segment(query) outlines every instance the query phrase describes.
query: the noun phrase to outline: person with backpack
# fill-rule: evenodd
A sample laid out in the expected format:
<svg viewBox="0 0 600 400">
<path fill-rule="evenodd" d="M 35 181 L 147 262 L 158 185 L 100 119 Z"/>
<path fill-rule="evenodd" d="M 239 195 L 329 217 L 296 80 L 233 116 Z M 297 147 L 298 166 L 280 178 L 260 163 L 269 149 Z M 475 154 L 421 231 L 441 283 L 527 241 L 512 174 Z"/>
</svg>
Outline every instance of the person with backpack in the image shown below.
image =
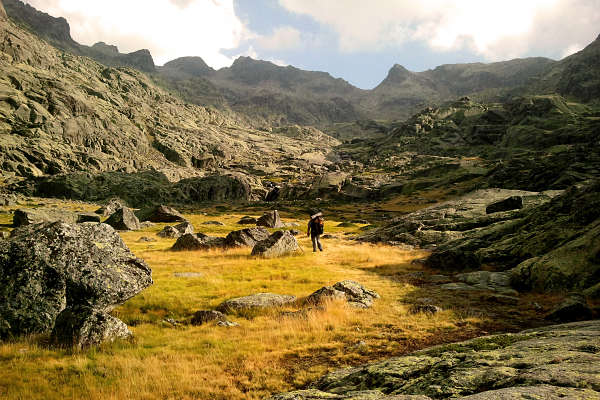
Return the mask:
<svg viewBox="0 0 600 400">
<path fill-rule="evenodd" d="M 320 251 L 323 251 L 323 248 L 319 239 L 321 234 L 323 234 L 324 230 L 324 220 L 321 212 L 311 215 L 311 218 L 308 224 L 307 236 L 311 237 L 313 248 L 313 252 L 316 252 L 317 246 Z"/>
</svg>

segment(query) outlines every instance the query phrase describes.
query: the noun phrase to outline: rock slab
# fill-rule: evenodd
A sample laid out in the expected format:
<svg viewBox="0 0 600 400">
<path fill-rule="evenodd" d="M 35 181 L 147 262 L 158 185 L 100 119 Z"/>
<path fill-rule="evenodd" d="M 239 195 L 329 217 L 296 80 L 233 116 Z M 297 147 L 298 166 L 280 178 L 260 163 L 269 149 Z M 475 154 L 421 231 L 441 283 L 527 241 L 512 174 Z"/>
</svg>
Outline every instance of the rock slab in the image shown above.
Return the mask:
<svg viewBox="0 0 600 400">
<path fill-rule="evenodd" d="M 235 311 L 253 309 L 264 309 L 284 306 L 292 303 L 297 300 L 295 296 L 269 293 L 258 293 L 252 295 L 226 300 L 217 307 L 217 310 L 224 313 Z"/>
<path fill-rule="evenodd" d="M 284 226 L 280 218 L 278 211 L 274 210 L 269 212 L 264 213 L 257 221 L 256 223 L 258 226 L 262 226 L 270 228 L 280 228 Z"/>
<path fill-rule="evenodd" d="M 251 254 L 254 255 L 269 258 L 279 257 L 293 254 L 299 252 L 300 248 L 296 239 L 290 231 L 276 231 L 266 239 L 259 242 L 254 246 Z"/>
</svg>

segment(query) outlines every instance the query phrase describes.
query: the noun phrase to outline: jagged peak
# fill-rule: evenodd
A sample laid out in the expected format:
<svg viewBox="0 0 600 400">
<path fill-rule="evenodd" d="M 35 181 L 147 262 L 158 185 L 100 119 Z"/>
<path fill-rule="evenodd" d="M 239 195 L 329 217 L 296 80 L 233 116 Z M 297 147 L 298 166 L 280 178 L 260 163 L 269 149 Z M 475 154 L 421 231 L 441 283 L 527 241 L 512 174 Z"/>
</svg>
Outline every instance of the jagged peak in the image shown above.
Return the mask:
<svg viewBox="0 0 600 400">
<path fill-rule="evenodd" d="M 206 64 L 206 63 L 201 57 L 195 56 L 187 56 L 185 57 L 180 57 L 165 63 L 163 67 L 169 69 L 177 70 L 191 75 L 200 76 L 208 74 L 214 72 L 215 70 Z"/>
<path fill-rule="evenodd" d="M 403 66 L 399 64 L 395 64 L 389 71 L 387 76 L 382 83 L 397 83 L 402 82 L 414 74 L 414 73 L 410 71 Z"/>
<path fill-rule="evenodd" d="M 118 47 L 114 45 L 109 45 L 102 41 L 96 43 L 91 47 L 95 49 L 118 54 L 119 52 Z"/>
</svg>

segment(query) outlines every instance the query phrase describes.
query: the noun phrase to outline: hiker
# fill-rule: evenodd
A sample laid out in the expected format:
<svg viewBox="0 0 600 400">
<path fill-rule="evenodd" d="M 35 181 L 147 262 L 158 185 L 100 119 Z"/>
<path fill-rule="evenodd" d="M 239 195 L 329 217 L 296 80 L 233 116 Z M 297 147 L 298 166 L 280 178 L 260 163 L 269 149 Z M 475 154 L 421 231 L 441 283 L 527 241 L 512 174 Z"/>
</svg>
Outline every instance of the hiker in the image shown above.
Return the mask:
<svg viewBox="0 0 600 400">
<path fill-rule="evenodd" d="M 312 215 L 310 220 L 308 224 L 307 236 L 311 236 L 313 248 L 313 252 L 316 252 L 317 246 L 320 251 L 324 250 L 323 249 L 319 239 L 321 234 L 323 234 L 324 228 L 324 220 L 321 212 L 319 212 L 313 215 Z"/>
</svg>

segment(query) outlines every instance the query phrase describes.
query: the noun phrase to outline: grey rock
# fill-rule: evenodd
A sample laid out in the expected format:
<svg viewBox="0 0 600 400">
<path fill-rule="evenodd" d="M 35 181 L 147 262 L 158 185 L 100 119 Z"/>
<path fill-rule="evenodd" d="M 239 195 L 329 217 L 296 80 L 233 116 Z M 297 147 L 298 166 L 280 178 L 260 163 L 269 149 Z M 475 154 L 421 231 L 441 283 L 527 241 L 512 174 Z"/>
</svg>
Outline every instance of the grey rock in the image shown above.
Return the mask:
<svg viewBox="0 0 600 400">
<path fill-rule="evenodd" d="M 158 241 L 156 239 L 144 236 L 139 238 L 137 242 L 154 242 Z"/>
<path fill-rule="evenodd" d="M 155 223 L 147 221 L 145 221 L 140 223 L 140 229 L 145 229 L 153 227 L 156 225 Z"/>
<path fill-rule="evenodd" d="M 101 207 L 94 212 L 97 214 L 99 214 L 106 217 L 111 215 L 119 209 L 125 207 L 127 207 L 127 204 L 122 200 L 118 198 L 113 198 L 109 200 L 107 204 Z"/>
<path fill-rule="evenodd" d="M 600 400 L 600 393 L 594 390 L 587 388 L 578 388 L 554 386 L 546 384 L 531 386 L 520 386 L 487 391 L 463 397 L 460 399 L 473 400 L 530 400 L 534 399 L 547 400 L 560 400 L 564 399 L 577 400 Z"/>
<path fill-rule="evenodd" d="M 266 239 L 270 236 L 268 231 L 262 227 L 256 227 L 254 228 L 248 228 L 231 232 L 226 236 L 225 240 L 226 246 L 231 247 L 241 247 L 246 246 L 253 247 L 257 243 Z"/>
<path fill-rule="evenodd" d="M 207 221 L 202 223 L 204 225 L 210 225 L 223 226 L 226 225 L 222 222 L 218 221 Z"/>
<path fill-rule="evenodd" d="M 200 310 L 195 312 L 191 319 L 191 325 L 201 325 L 210 322 L 219 321 L 227 321 L 226 316 L 222 313 L 218 311 L 210 310 Z"/>
<path fill-rule="evenodd" d="M 207 250 L 217 248 L 225 248 L 225 238 L 219 237 L 208 236 L 203 234 L 188 234 L 181 235 L 177 240 L 170 250 L 177 251 L 184 251 Z"/>
<path fill-rule="evenodd" d="M 243 216 L 237 223 L 237 224 L 246 225 L 254 225 L 257 223 L 257 219 L 253 217 L 247 216 Z"/>
<path fill-rule="evenodd" d="M 368 308 L 372 306 L 374 299 L 380 298 L 379 294 L 372 290 L 366 288 L 358 282 L 351 280 L 344 280 L 333 285 L 333 288 L 344 293 L 349 304 L 359 308 Z"/>
<path fill-rule="evenodd" d="M 10 236 L 10 232 L 6 231 L 0 231 L 0 240 L 8 239 Z"/>
<path fill-rule="evenodd" d="M 78 223 L 91 222 L 99 223 L 102 221 L 101 220 L 100 216 L 94 213 L 78 213 L 77 216 L 77 221 Z"/>
<path fill-rule="evenodd" d="M 346 293 L 333 288 L 332 286 L 324 286 L 311 294 L 306 298 L 306 302 L 312 304 L 321 304 L 327 301 L 336 300 L 346 300 Z"/>
<path fill-rule="evenodd" d="M 259 256 L 267 258 L 280 257 L 296 253 L 300 251 L 296 238 L 288 231 L 276 231 L 266 239 L 256 243 L 252 251 L 251 255 Z"/>
<path fill-rule="evenodd" d="M 517 294 L 518 292 L 511 288 L 511 283 L 510 274 L 506 272 L 475 271 L 474 272 L 457 274 L 456 277 L 459 281 L 466 283 L 473 286 L 478 289 L 496 291 L 504 294 L 513 295 Z"/>
<path fill-rule="evenodd" d="M 51 335 L 51 340 L 55 343 L 61 346 L 83 349 L 93 346 L 99 345 L 105 342 L 111 342 L 117 339 L 127 339 L 133 336 L 132 334 L 124 323 L 101 309 L 86 307 L 68 307 L 57 316 L 55 326 Z"/>
<path fill-rule="evenodd" d="M 132 210 L 126 207 L 122 207 L 110 216 L 104 223 L 113 227 L 114 229 L 127 231 L 128 230 L 138 230 L 141 228 L 140 223 L 138 219 Z"/>
<path fill-rule="evenodd" d="M 186 222 L 186 220 L 177 210 L 171 207 L 161 205 L 159 206 L 151 207 L 143 209 L 137 212 L 136 215 L 141 221 L 148 221 L 158 223 Z"/>
<path fill-rule="evenodd" d="M 216 325 L 222 327 L 235 327 L 240 326 L 239 323 L 230 321 L 228 320 L 224 320 L 226 321 L 218 321 Z"/>
<path fill-rule="evenodd" d="M 234 311 L 254 309 L 266 309 L 276 307 L 280 307 L 291 304 L 296 301 L 296 296 L 267 293 L 258 293 L 252 295 L 226 300 L 217 307 L 217 310 L 224 313 L 229 313 Z"/>
<path fill-rule="evenodd" d="M 432 304 L 413 304 L 409 309 L 409 313 L 412 314 L 423 313 L 432 315 L 442 311 L 443 310 L 439 307 Z"/>
<path fill-rule="evenodd" d="M 181 232 L 174 227 L 168 225 L 163 228 L 163 230 L 157 233 L 157 236 L 164 238 L 178 238 L 182 235 Z"/>
<path fill-rule="evenodd" d="M 294 236 L 298 236 L 300 233 L 300 231 L 296 229 L 290 229 L 289 232 Z"/>
<path fill-rule="evenodd" d="M 0 298 L 5 299 L 0 306 L 0 319 L 6 322 L 0 329 L 0 337 L 48 331 L 53 327 L 57 315 L 68 305 L 72 307 L 84 306 L 107 311 L 124 302 L 152 284 L 151 271 L 144 261 L 135 257 L 125 245 L 113 228 L 105 224 L 88 223 L 80 224 L 68 224 L 56 222 L 31 225 L 15 229 L 8 240 L 0 241 Z"/>
<path fill-rule="evenodd" d="M 275 211 L 266 212 L 258 219 L 256 223 L 258 226 L 262 226 L 270 228 L 280 228 L 284 226 L 280 218 L 278 211 L 274 210 Z"/>
<path fill-rule="evenodd" d="M 181 235 L 189 233 L 193 234 L 194 233 L 194 229 L 193 225 L 190 222 L 186 221 L 174 226 L 175 229 L 179 231 Z"/>
<path fill-rule="evenodd" d="M 314 389 L 307 389 L 271 396 L 268 400 L 431 400 L 430 397 L 419 395 L 388 395 L 381 391 L 377 390 L 367 390 L 353 391 L 341 394 L 325 392 Z"/>
<path fill-rule="evenodd" d="M 339 236 L 330 234 L 325 234 L 320 237 L 323 239 L 339 239 Z"/>
<path fill-rule="evenodd" d="M 585 297 L 580 294 L 572 293 L 567 297 L 554 309 L 545 317 L 548 320 L 563 322 L 568 322 L 585 320 L 591 318 L 592 318 L 593 313 L 591 309 L 587 304 Z"/>
<path fill-rule="evenodd" d="M 486 213 L 490 214 L 498 212 L 514 210 L 523 208 L 523 198 L 520 196 L 512 196 L 505 199 L 495 202 L 491 204 L 486 207 Z"/>
<path fill-rule="evenodd" d="M 53 209 L 35 208 L 37 209 L 19 209 L 14 212 L 13 217 L 13 226 L 17 227 L 46 222 L 53 222 L 78 223 L 78 215 L 69 211 Z"/>
</svg>

